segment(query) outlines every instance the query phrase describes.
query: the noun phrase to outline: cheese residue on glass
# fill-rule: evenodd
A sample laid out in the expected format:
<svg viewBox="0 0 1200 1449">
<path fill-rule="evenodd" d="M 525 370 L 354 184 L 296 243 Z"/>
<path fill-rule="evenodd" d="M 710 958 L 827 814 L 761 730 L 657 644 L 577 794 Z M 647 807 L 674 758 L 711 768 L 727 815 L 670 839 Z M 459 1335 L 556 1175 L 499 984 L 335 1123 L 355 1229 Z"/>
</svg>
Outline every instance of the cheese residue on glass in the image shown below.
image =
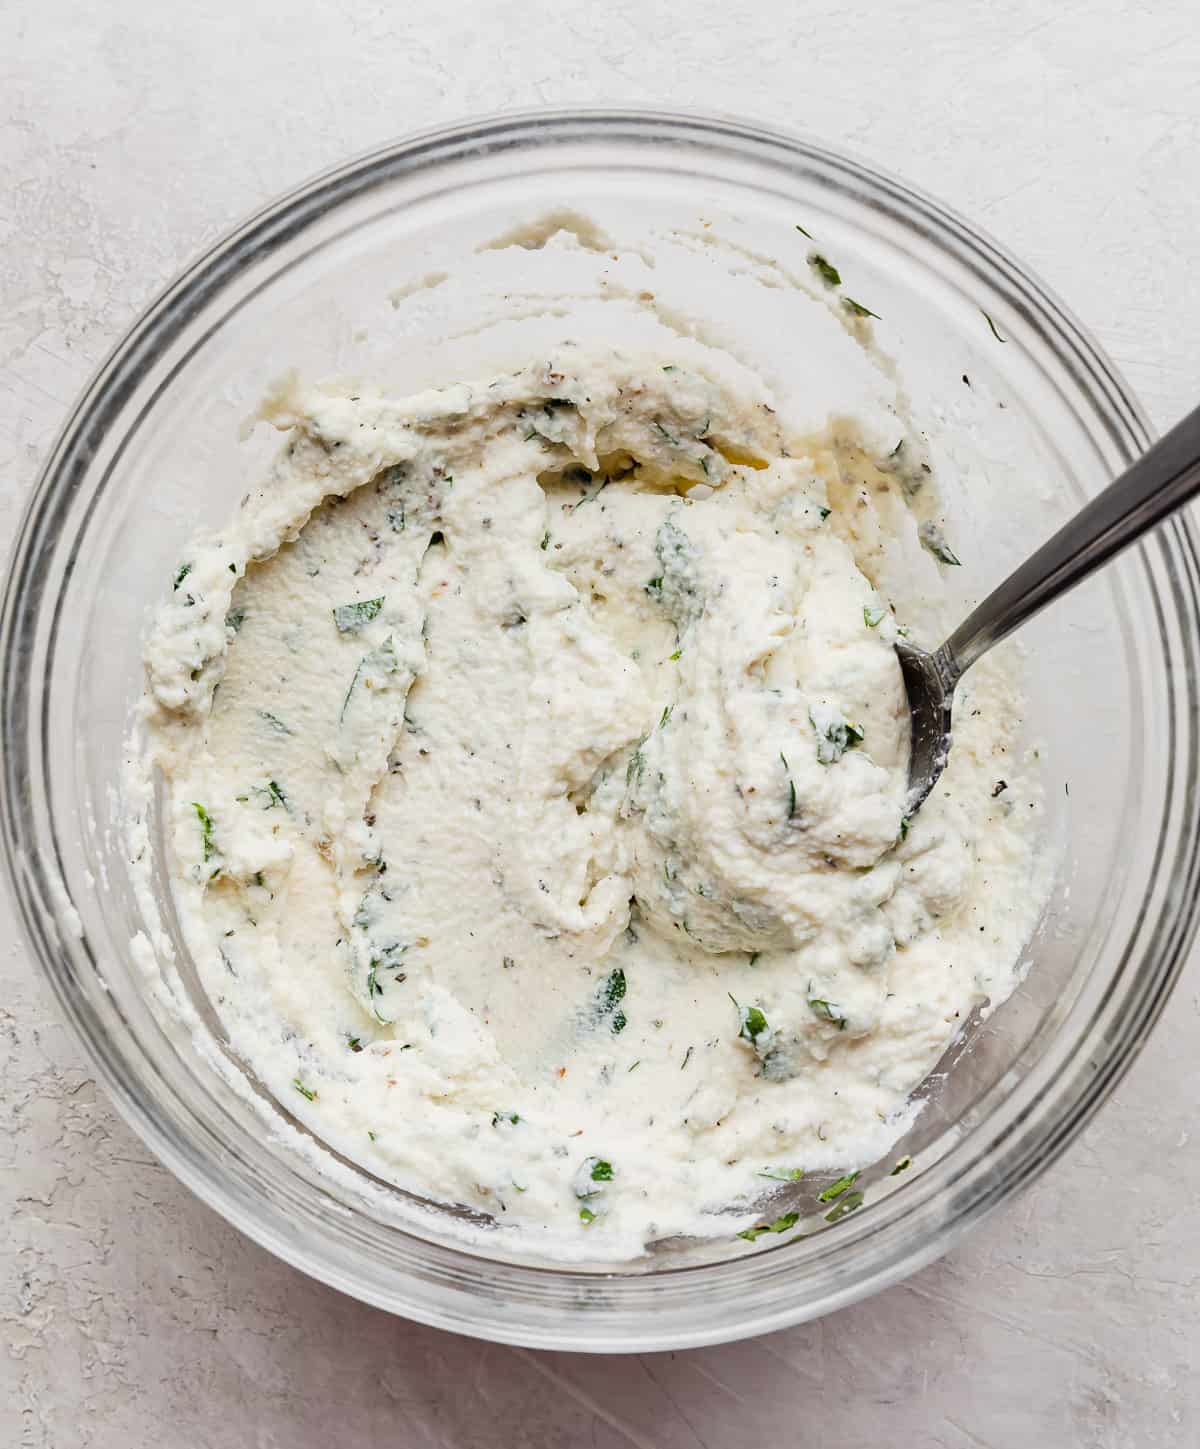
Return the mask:
<svg viewBox="0 0 1200 1449">
<path fill-rule="evenodd" d="M 410 397 L 284 386 L 268 409 L 288 439 L 269 476 L 222 532 L 197 539 L 183 556 L 146 650 L 149 759 L 164 774 L 176 899 L 187 942 L 235 1050 L 288 1109 L 325 1142 L 387 1182 L 517 1228 L 547 1256 L 627 1259 L 675 1235 L 729 1237 L 761 1220 L 764 1180 L 858 1169 L 883 1157 L 916 1116 L 911 1094 L 975 1011 L 1008 996 L 1040 902 L 1032 883 L 1037 789 L 1016 764 L 1022 702 L 1004 663 L 983 660 L 962 692 L 949 770 L 917 817 L 904 817 L 909 717 L 894 647 L 905 601 L 884 591 L 903 557 L 918 593 L 937 595 L 948 549 L 920 433 L 897 421 L 895 446 L 878 456 L 845 418 L 796 437 L 763 390 L 735 389 L 682 355 L 563 348 L 509 376 Z"/>
</svg>

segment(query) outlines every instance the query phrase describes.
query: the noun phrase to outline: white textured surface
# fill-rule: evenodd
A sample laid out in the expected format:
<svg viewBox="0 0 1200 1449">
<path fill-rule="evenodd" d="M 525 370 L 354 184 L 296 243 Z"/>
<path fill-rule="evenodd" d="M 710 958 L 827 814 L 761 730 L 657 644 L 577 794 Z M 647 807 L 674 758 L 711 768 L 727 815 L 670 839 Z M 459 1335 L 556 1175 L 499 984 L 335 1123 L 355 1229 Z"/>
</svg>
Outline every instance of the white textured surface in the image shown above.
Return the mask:
<svg viewBox="0 0 1200 1449">
<path fill-rule="evenodd" d="M 717 0 L 653 7 L 640 0 L 443 0 L 87 5 L 58 0 L 6 0 L 0 23 L 0 537 L 7 539 L 52 434 L 86 375 L 149 296 L 218 232 L 289 183 L 404 129 L 479 111 L 556 102 L 657 102 L 714 107 L 815 129 L 911 177 L 992 229 L 1060 292 L 1109 348 L 1161 427 L 1195 403 L 1200 372 L 1200 33 L 1193 0 L 1111 0 L 1059 7 L 1046 0 L 893 0 L 870 19 L 837 0 L 780 5 Z M 22 1449 L 226 1449 L 365 1445 L 716 1449 L 758 1442 L 983 1449 L 1190 1446 L 1200 1440 L 1200 1167 L 1190 1146 L 1200 1032 L 1200 961 L 1193 961 L 1153 1042 L 1092 1128 L 1039 1185 L 942 1262 L 880 1297 L 818 1323 L 724 1349 L 605 1360 L 495 1348 L 418 1327 L 355 1304 L 266 1256 L 192 1199 L 114 1118 L 13 935 L 5 904 L 0 921 L 0 1444 Z"/>
</svg>

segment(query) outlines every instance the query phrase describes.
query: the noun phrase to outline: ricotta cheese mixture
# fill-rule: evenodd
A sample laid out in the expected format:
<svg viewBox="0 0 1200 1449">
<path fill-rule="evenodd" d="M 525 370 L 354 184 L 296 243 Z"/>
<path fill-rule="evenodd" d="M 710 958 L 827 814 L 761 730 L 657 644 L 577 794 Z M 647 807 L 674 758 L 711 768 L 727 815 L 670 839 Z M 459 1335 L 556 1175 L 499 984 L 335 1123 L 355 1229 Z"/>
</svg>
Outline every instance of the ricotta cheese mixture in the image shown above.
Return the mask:
<svg viewBox="0 0 1200 1449">
<path fill-rule="evenodd" d="M 300 1122 L 380 1179 L 522 1230 L 548 1256 L 626 1259 L 677 1235 L 731 1236 L 775 1215 L 762 1201 L 773 1182 L 858 1169 L 883 1157 L 916 1116 L 911 1095 L 976 1009 L 1009 995 L 1040 903 L 1033 881 L 1037 791 L 1018 763 L 1021 699 L 1003 663 L 984 659 L 959 695 L 953 756 L 937 791 L 911 823 L 904 815 L 909 719 L 893 641 L 905 627 L 905 596 L 936 598 L 954 557 L 920 433 L 897 417 L 894 442 L 881 453 L 845 418 L 796 437 L 763 388 L 735 390 L 685 355 L 562 348 L 518 372 L 408 398 L 285 384 L 266 411 L 288 438 L 271 472 L 224 529 L 189 546 L 146 649 L 149 761 L 163 773 L 177 908 L 190 951 L 235 1052 Z"/>
</svg>

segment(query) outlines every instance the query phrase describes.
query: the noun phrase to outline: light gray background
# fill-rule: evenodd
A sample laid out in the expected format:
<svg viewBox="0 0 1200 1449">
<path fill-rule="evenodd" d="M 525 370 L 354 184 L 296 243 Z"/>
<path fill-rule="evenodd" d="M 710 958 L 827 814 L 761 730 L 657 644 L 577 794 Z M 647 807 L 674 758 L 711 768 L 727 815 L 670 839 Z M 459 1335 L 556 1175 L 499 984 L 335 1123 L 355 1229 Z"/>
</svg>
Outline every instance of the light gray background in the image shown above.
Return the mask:
<svg viewBox="0 0 1200 1449">
<path fill-rule="evenodd" d="M 132 0 L 116 5 L 0 0 L 0 539 L 9 540 L 36 470 L 75 392 L 137 311 L 177 269 L 245 212 L 316 170 L 411 128 L 486 110 L 569 102 L 656 102 L 708 107 L 812 129 L 912 178 L 990 229 L 1041 273 L 1107 345 L 1161 427 L 1175 420 L 1200 394 L 1200 16 L 1193 1 L 899 0 L 854 8 L 845 0 L 676 0 L 669 6 L 642 0 L 255 0 L 222 4 Z M 771 1441 L 825 1449 L 1193 1446 L 1200 1438 L 1200 1169 L 1192 1143 L 1200 1030 L 1200 963 L 1194 960 L 1153 1042 L 1085 1137 L 1030 1191 L 940 1264 L 841 1315 L 759 1340 L 711 1350 L 610 1359 L 508 1350 L 432 1331 L 355 1304 L 270 1258 L 189 1197 L 115 1118 L 16 940 L 6 902 L 0 909 L 0 1446 L 111 1449 L 357 1449 L 357 1445 L 721 1449 Z"/>
</svg>

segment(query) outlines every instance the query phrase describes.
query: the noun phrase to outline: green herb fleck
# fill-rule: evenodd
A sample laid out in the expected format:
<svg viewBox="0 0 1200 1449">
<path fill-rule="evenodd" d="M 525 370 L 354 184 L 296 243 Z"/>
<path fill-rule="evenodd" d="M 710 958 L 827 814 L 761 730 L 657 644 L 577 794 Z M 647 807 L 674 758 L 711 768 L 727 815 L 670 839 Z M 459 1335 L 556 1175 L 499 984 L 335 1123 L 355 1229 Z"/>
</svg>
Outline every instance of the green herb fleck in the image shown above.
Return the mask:
<svg viewBox="0 0 1200 1449">
<path fill-rule="evenodd" d="M 685 1053 L 680 1069 L 681 1071 L 687 1067 L 694 1053 L 694 1046 L 690 1044 Z"/>
<path fill-rule="evenodd" d="M 762 953 L 757 950 L 749 955 L 748 964 L 750 967 L 754 967 L 760 958 Z"/>
<path fill-rule="evenodd" d="M 838 1198 L 850 1188 L 861 1173 L 857 1170 L 840 1178 L 823 1190 L 818 1197 L 818 1201 L 822 1203 L 830 1202 Z"/>
<path fill-rule="evenodd" d="M 813 236 L 800 224 L 795 224 L 795 229 L 811 241 Z"/>
<path fill-rule="evenodd" d="M 654 425 L 661 435 L 673 446 L 679 446 L 679 438 L 670 432 L 659 420 L 655 420 Z"/>
<path fill-rule="evenodd" d="M 810 708 L 809 718 L 818 737 L 817 756 L 820 763 L 827 765 L 837 762 L 850 749 L 861 743 L 865 736 L 861 728 L 844 718 L 839 712 L 831 710 L 823 713 L 820 723 Z"/>
<path fill-rule="evenodd" d="M 628 789 L 641 780 L 645 766 L 645 754 L 640 748 L 636 748 L 631 755 L 628 763 L 626 775 L 626 785 Z"/>
<path fill-rule="evenodd" d="M 911 1166 L 912 1160 L 911 1156 L 905 1156 L 899 1159 L 891 1171 L 889 1175 L 894 1176 L 898 1175 Z"/>
<path fill-rule="evenodd" d="M 591 494 L 587 494 L 575 503 L 570 511 L 572 513 L 576 511 L 587 503 L 593 501 L 609 484 L 611 480 L 609 476 L 606 475 L 600 484 Z"/>
<path fill-rule="evenodd" d="M 627 1074 L 633 1072 L 641 1063 L 641 1059 L 637 1059 L 627 1068 Z"/>
<path fill-rule="evenodd" d="M 543 552 L 547 550 L 551 538 L 550 531 L 546 530 L 544 533 L 540 543 L 540 548 Z"/>
<path fill-rule="evenodd" d="M 352 1052 L 358 1053 L 363 1050 L 363 1045 L 361 1040 L 358 1036 L 350 1035 L 347 1040 L 347 1045 Z"/>
<path fill-rule="evenodd" d="M 663 729 L 669 721 L 673 712 L 674 704 L 672 703 L 664 707 L 660 719 L 658 729 Z"/>
<path fill-rule="evenodd" d="M 200 824 L 202 841 L 202 860 L 208 862 L 215 852 L 214 833 L 213 821 L 206 808 L 198 802 L 192 802 L 193 808 Z"/>
<path fill-rule="evenodd" d="M 761 1177 L 784 1182 L 795 1182 L 801 1180 L 804 1175 L 804 1168 L 784 1169 L 780 1170 L 767 1168 L 760 1171 L 757 1175 Z"/>
<path fill-rule="evenodd" d="M 192 572 L 193 565 L 189 562 L 181 565 L 177 570 L 173 579 L 173 591 L 178 589 L 183 580 Z"/>
<path fill-rule="evenodd" d="M 759 1225 L 742 1231 L 737 1234 L 738 1238 L 753 1242 L 759 1237 L 768 1233 L 780 1234 L 793 1228 L 799 1219 L 799 1213 L 794 1211 L 782 1215 L 772 1223 Z"/>
<path fill-rule="evenodd" d="M 622 968 L 615 968 L 601 983 L 597 991 L 596 1012 L 601 1019 L 607 1018 L 610 1031 L 615 1035 L 624 1030 L 627 1024 L 627 1019 L 623 1010 L 618 1007 L 626 995 L 627 985 L 625 973 Z"/>
<path fill-rule="evenodd" d="M 662 576 L 658 576 L 650 580 L 645 586 L 645 592 L 653 599 L 660 602 L 662 597 L 663 581 Z"/>
<path fill-rule="evenodd" d="M 840 272 L 822 255 L 814 250 L 807 258 L 809 264 L 827 287 L 838 287 L 841 283 Z"/>
<path fill-rule="evenodd" d="M 581 1205 L 579 1209 L 579 1218 L 584 1225 L 589 1225 L 594 1222 L 597 1216 L 595 1212 L 585 1205 Z"/>
<path fill-rule="evenodd" d="M 614 1171 L 611 1162 L 595 1156 L 589 1156 L 583 1160 L 576 1172 L 572 1181 L 572 1189 L 576 1197 L 585 1203 L 605 1193 L 607 1185 L 613 1181 Z"/>
<path fill-rule="evenodd" d="M 920 524 L 918 531 L 919 539 L 924 548 L 942 563 L 951 566 L 961 566 L 961 562 L 949 546 L 940 527 L 928 520 Z"/>
<path fill-rule="evenodd" d="M 785 756 L 780 752 L 780 759 L 788 777 L 789 795 L 789 801 L 788 820 L 795 817 L 797 804 L 797 794 L 794 782 L 790 774 L 790 767 Z"/>
<path fill-rule="evenodd" d="M 676 661 L 680 659 L 683 652 L 682 648 L 675 650 L 669 657 L 669 661 Z"/>
<path fill-rule="evenodd" d="M 382 609 L 385 601 L 384 596 L 351 603 L 335 607 L 332 611 L 335 624 L 340 633 L 352 633 L 361 630 L 365 624 L 376 618 Z"/>
<path fill-rule="evenodd" d="M 280 805 L 288 809 L 288 800 L 278 783 L 270 779 L 264 786 L 252 786 L 252 793 L 262 799 L 261 808 L 265 810 Z M 248 797 L 237 797 L 242 800 Z"/>
<path fill-rule="evenodd" d="M 765 1015 L 758 1005 L 743 1006 L 730 994 L 730 998 L 738 1012 L 739 1026 L 738 1037 L 754 1045 L 760 1034 L 767 1030 L 768 1024 Z"/>
<path fill-rule="evenodd" d="M 809 997 L 808 1002 L 809 1007 L 818 1018 L 835 1025 L 841 1030 L 845 1028 L 848 1020 L 840 1008 L 823 999 Z"/>
<path fill-rule="evenodd" d="M 368 1128 L 367 1133 L 370 1140 L 373 1142 L 377 1140 L 375 1132 L 369 1129 Z"/>
<path fill-rule="evenodd" d="M 258 713 L 261 718 L 275 729 L 283 734 L 290 735 L 294 732 L 275 715 L 267 711 L 260 710 Z"/>
<path fill-rule="evenodd" d="M 903 842 L 907 837 L 911 823 L 911 816 L 905 815 L 901 817 L 899 836 L 900 841 Z"/>
<path fill-rule="evenodd" d="M 882 607 L 878 607 L 864 606 L 863 611 L 864 624 L 869 628 L 874 628 L 878 626 L 886 615 L 886 610 Z"/>
<path fill-rule="evenodd" d="M 664 365 L 661 370 L 665 373 L 671 373 L 678 370 L 676 365 Z"/>
<path fill-rule="evenodd" d="M 240 631 L 245 619 L 245 609 L 238 608 L 228 612 L 225 619 L 226 627 L 234 631 L 235 633 Z"/>
<path fill-rule="evenodd" d="M 301 1082 L 299 1078 L 295 1078 L 293 1082 L 295 1089 L 310 1102 L 316 1100 L 317 1092 L 307 1087 Z"/>
<path fill-rule="evenodd" d="M 820 519 L 823 522 L 831 515 L 832 509 L 826 506 L 822 506 L 818 505 L 818 511 Z"/>
<path fill-rule="evenodd" d="M 993 335 L 999 342 L 1004 343 L 1008 340 L 1000 334 L 996 325 L 992 317 L 985 310 L 979 309 Z"/>
<path fill-rule="evenodd" d="M 507 1111 L 495 1111 L 492 1117 L 491 1124 L 493 1128 L 497 1128 L 502 1121 L 511 1125 L 515 1125 L 519 1124 L 521 1120 L 520 1116 L 515 1112 Z"/>
<path fill-rule="evenodd" d="M 856 1191 L 849 1194 L 835 1205 L 824 1217 L 827 1222 L 834 1223 L 858 1209 L 864 1202 L 864 1192 Z"/>
<path fill-rule="evenodd" d="M 842 302 L 844 308 L 853 315 L 861 317 L 867 317 L 882 320 L 880 316 L 862 304 L 849 297 L 843 297 Z"/>
</svg>

